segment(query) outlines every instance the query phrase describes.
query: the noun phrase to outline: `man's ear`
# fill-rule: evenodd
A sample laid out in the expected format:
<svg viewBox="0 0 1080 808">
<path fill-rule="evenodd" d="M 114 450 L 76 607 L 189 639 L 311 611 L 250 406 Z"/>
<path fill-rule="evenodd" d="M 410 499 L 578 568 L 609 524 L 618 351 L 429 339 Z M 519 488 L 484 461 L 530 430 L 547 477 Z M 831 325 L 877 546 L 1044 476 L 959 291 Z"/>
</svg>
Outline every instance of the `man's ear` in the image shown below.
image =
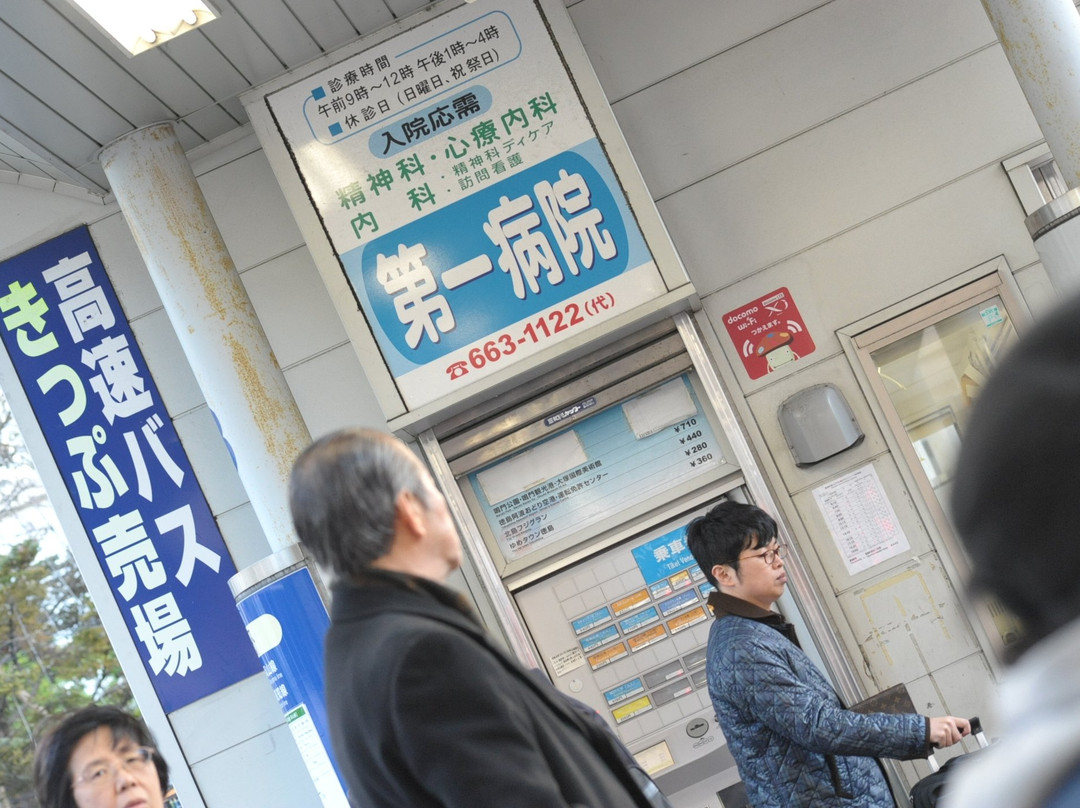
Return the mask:
<svg viewBox="0 0 1080 808">
<path fill-rule="evenodd" d="M 395 500 L 396 514 L 396 519 L 401 527 L 410 535 L 422 535 L 426 529 L 422 518 L 423 508 L 422 504 L 413 492 L 401 491 Z"/>
<path fill-rule="evenodd" d="M 733 568 L 727 564 L 718 564 L 713 566 L 711 571 L 714 578 L 717 582 L 718 586 L 730 586 L 738 583 L 738 578 Z"/>
</svg>

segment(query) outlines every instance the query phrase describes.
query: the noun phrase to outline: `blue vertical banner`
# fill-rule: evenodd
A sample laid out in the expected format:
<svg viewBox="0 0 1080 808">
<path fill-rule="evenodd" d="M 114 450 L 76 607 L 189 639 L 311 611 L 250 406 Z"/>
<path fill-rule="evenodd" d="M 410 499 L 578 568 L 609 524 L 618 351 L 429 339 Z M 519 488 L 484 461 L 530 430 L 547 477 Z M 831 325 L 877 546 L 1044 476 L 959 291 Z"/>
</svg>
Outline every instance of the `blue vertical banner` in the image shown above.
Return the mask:
<svg viewBox="0 0 1080 808">
<path fill-rule="evenodd" d="M 260 667 L 227 585 L 236 569 L 86 227 L 78 228 L 0 263 L 0 335 L 112 593 L 164 710 L 169 713 L 259 672 Z"/>
<path fill-rule="evenodd" d="M 324 808 L 349 808 L 342 779 L 332 755 L 325 697 L 325 681 L 323 661 L 323 640 L 329 625 L 329 617 L 308 568 L 299 568 L 271 582 L 238 601 L 237 606 L 247 628 L 287 723 L 318 793 Z"/>
</svg>

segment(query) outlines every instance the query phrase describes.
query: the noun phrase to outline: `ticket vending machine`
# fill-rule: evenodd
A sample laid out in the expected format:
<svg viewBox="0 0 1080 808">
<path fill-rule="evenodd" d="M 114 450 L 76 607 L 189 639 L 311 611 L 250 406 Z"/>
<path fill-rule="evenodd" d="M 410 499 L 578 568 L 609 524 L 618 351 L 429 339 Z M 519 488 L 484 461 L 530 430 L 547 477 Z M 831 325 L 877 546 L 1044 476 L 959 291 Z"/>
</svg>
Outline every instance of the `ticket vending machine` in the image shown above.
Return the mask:
<svg viewBox="0 0 1080 808">
<path fill-rule="evenodd" d="M 680 314 L 564 367 L 511 394 L 487 402 L 422 434 L 420 444 L 457 514 L 479 583 L 511 647 L 525 662 L 543 668 L 561 691 L 592 706 L 606 719 L 677 808 L 730 808 L 746 804 L 739 777 L 712 709 L 705 681 L 705 653 L 711 618 L 705 601 L 711 588 L 685 545 L 687 522 L 724 497 L 761 503 L 768 496 L 704 353 L 692 317 Z M 798 627 L 808 649 L 827 671 L 803 604 L 786 594 L 780 608 Z M 799 569 L 789 569 L 789 578 L 800 579 Z"/>
</svg>

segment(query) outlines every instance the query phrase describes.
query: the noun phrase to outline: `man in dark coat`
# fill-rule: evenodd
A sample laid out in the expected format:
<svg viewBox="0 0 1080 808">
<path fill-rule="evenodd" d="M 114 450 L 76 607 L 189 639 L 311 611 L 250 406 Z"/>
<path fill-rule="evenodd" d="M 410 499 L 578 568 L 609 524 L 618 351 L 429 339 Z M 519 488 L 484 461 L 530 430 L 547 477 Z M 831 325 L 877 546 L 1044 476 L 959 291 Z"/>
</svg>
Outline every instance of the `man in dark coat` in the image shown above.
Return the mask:
<svg viewBox="0 0 1080 808">
<path fill-rule="evenodd" d="M 335 572 L 330 627 L 326 639 L 326 687 L 332 747 L 348 786 L 351 804 L 368 808 L 530 808 L 651 806 L 620 756 L 618 742 L 578 712 L 549 683 L 531 675 L 490 641 L 462 597 L 443 583 L 461 562 L 462 546 L 445 501 L 422 464 L 399 440 L 372 430 L 346 430 L 322 438 L 302 453 L 294 466 L 290 487 L 290 505 L 299 538 L 316 561 Z"/>
</svg>

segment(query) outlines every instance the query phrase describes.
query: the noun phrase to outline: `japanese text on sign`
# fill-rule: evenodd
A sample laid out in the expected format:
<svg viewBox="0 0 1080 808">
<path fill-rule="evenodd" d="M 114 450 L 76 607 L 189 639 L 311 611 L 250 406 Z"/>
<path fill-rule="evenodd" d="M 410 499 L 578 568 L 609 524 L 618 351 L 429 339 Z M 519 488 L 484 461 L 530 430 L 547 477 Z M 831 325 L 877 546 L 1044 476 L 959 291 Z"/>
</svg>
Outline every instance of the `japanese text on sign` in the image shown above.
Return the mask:
<svg viewBox="0 0 1080 808">
<path fill-rule="evenodd" d="M 458 7 L 267 94 L 265 102 L 354 293 L 358 306 L 404 402 L 412 409 L 467 388 L 668 292 L 608 157 L 541 10 L 532 0 L 497 0 L 486 9 Z"/>
<path fill-rule="evenodd" d="M 227 577 L 236 572 L 95 251 L 86 228 L 66 234 L 0 265 L 0 332 L 113 593 L 164 706 L 172 710 L 259 670 L 251 649 L 227 588 Z M 232 659 L 224 664 L 218 656 L 227 653 Z"/>
</svg>

